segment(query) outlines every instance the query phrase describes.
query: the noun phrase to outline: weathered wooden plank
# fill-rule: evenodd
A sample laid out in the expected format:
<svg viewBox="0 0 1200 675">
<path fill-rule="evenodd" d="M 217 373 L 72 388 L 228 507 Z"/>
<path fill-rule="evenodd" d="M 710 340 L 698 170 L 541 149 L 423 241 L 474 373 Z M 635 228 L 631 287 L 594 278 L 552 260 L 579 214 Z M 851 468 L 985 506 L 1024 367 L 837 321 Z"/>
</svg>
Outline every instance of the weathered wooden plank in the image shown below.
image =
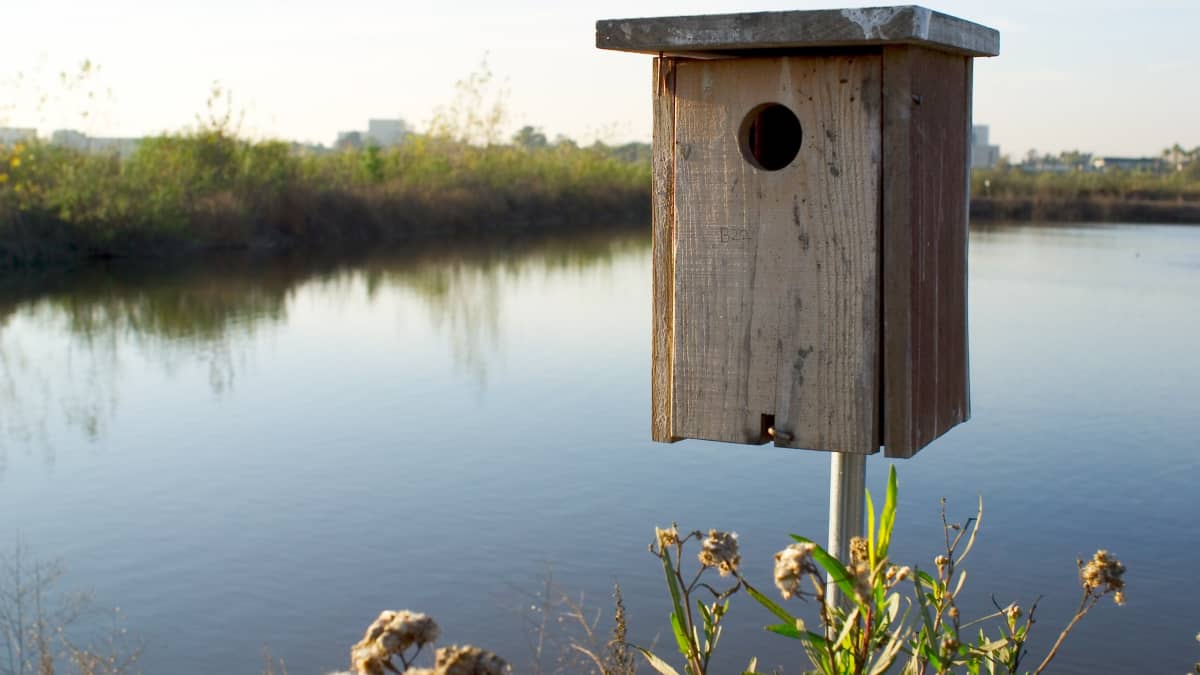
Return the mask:
<svg viewBox="0 0 1200 675">
<path fill-rule="evenodd" d="M 974 59 L 968 57 L 965 61 L 964 135 L 966 146 L 966 159 L 963 169 L 963 180 L 962 187 L 964 211 L 958 253 L 961 257 L 962 267 L 960 272 L 962 281 L 961 296 L 954 302 L 961 303 L 962 308 L 960 353 L 955 354 L 954 362 L 961 363 L 962 369 L 960 384 L 961 388 L 958 400 L 960 407 L 959 423 L 968 421 L 971 415 L 969 328 L 969 234 L 971 179 L 971 161 L 970 156 L 973 139 L 973 71 Z"/>
<path fill-rule="evenodd" d="M 966 199 L 969 138 L 968 57 L 901 45 L 883 49 L 884 152 L 883 245 L 883 322 L 884 442 L 888 457 L 908 457 L 966 418 L 969 409 L 966 340 Z"/>
<path fill-rule="evenodd" d="M 943 141 L 944 163 L 940 168 L 943 174 L 946 192 L 943 196 L 946 215 L 939 241 L 939 266 L 937 343 L 938 377 L 935 434 L 939 436 L 969 418 L 969 404 L 967 288 L 968 283 L 967 264 L 968 254 L 972 60 L 963 56 L 956 61 L 952 58 L 943 63 L 941 76 L 949 78 L 943 83 L 937 83 L 939 95 L 944 97 L 946 134 Z M 930 82 L 922 82 L 923 87 L 929 86 Z"/>
<path fill-rule="evenodd" d="M 872 8 L 789 11 L 631 19 L 604 20 L 596 23 L 596 44 L 598 48 L 655 54 L 668 53 L 742 53 L 753 50 L 801 49 L 912 44 L 973 56 L 996 56 L 999 51 L 999 33 L 993 29 L 914 5 Z"/>
<path fill-rule="evenodd" d="M 672 398 L 674 302 L 674 262 L 675 254 L 674 227 L 675 67 L 675 58 L 655 58 L 653 66 L 653 94 L 652 263 L 653 315 L 652 340 L 652 440 L 672 443 L 680 438 L 673 433 L 672 418 Z"/>
<path fill-rule="evenodd" d="M 677 436 L 747 443 L 764 442 L 765 421 L 773 418 L 781 446 L 868 453 L 878 449 L 878 267 L 880 108 L 880 57 L 876 55 L 678 62 L 676 73 L 675 179 L 675 253 L 673 433 Z M 780 171 L 766 171 L 749 164 L 738 144 L 739 127 L 751 108 L 766 101 L 785 105 L 797 115 L 805 135 L 797 158 Z"/>
</svg>

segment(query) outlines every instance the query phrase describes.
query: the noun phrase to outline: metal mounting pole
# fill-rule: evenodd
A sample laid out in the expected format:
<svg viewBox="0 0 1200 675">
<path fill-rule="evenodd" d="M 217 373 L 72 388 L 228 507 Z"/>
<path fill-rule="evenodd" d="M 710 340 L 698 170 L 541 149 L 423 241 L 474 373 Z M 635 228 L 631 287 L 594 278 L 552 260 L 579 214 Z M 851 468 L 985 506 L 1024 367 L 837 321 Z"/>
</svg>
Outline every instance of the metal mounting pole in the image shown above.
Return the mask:
<svg viewBox="0 0 1200 675">
<path fill-rule="evenodd" d="M 851 538 L 864 535 L 864 518 L 866 455 L 852 453 L 832 452 L 831 458 L 829 523 L 827 552 L 844 563 L 849 563 Z M 835 583 L 828 583 L 826 598 L 830 605 L 837 603 Z"/>
</svg>

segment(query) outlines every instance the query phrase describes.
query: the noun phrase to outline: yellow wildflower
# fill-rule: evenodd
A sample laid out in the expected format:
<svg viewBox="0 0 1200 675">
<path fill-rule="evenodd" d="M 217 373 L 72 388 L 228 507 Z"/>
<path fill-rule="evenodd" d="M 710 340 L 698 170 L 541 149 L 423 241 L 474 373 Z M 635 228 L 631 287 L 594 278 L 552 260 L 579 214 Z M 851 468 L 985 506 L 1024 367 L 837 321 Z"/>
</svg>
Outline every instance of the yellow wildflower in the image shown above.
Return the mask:
<svg viewBox="0 0 1200 675">
<path fill-rule="evenodd" d="M 0 185 L 2 185 L 8 182 L 9 178 L 8 174 L 6 173 L 0 173 Z"/>
<path fill-rule="evenodd" d="M 15 156 L 10 159 L 10 167 L 14 169 L 19 167 L 21 165 L 21 161 L 20 157 Z"/>
</svg>

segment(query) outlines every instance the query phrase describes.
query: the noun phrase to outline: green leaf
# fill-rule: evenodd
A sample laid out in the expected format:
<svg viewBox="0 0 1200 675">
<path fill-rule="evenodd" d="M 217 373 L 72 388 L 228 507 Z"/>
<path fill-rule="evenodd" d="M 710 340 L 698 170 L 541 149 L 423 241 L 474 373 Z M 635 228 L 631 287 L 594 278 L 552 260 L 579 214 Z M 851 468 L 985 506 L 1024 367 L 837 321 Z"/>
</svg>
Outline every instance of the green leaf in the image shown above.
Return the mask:
<svg viewBox="0 0 1200 675">
<path fill-rule="evenodd" d="M 1006 647 L 1010 642 L 1005 638 L 1001 638 L 996 640 L 986 641 L 977 646 L 971 646 L 971 649 L 984 653 L 994 651 Z"/>
<path fill-rule="evenodd" d="M 766 626 L 765 629 L 770 632 L 790 638 L 799 640 L 804 638 L 803 632 L 797 629 L 794 624 L 783 623 Z"/>
<path fill-rule="evenodd" d="M 773 614 L 785 622 L 794 625 L 797 619 L 776 603 L 748 583 L 743 582 L 748 594 L 766 608 Z"/>
<path fill-rule="evenodd" d="M 813 558 L 827 573 L 831 579 L 848 599 L 858 602 L 850 575 L 843 564 L 827 552 L 821 546 L 806 538 L 792 534 L 791 536 L 796 542 L 813 544 L 814 548 L 812 552 Z"/>
<path fill-rule="evenodd" d="M 669 550 L 663 549 L 659 555 L 662 562 L 673 605 L 673 611 L 671 615 L 671 622 L 680 651 L 686 657 L 690 655 L 694 649 L 682 624 L 682 620 L 686 616 L 681 598 L 681 593 L 671 561 Z"/>
<path fill-rule="evenodd" d="M 677 671 L 663 660 L 646 649 L 633 645 L 639 651 L 647 661 L 649 665 L 662 675 L 680 675 Z"/>
<path fill-rule="evenodd" d="M 939 583 L 927 573 L 918 569 L 914 572 L 914 580 L 922 582 L 931 589 L 934 589 Z M 918 591 L 922 590 L 918 584 Z"/>
<path fill-rule="evenodd" d="M 707 636 L 713 624 L 712 615 L 703 601 L 697 598 L 696 603 L 703 620 L 706 636 Z"/>
<path fill-rule="evenodd" d="M 669 550 L 663 549 L 660 556 L 666 578 L 675 610 L 682 614 L 681 594 L 671 561 Z"/>
<path fill-rule="evenodd" d="M 843 621 L 843 625 L 833 645 L 846 650 L 852 649 L 852 644 L 849 639 L 851 630 L 855 627 L 857 619 L 859 615 L 859 608 L 855 607 Z"/>
<path fill-rule="evenodd" d="M 834 671 L 828 662 L 827 641 L 823 636 L 810 631 L 799 629 L 796 624 L 780 624 L 765 627 L 769 631 L 787 637 L 800 640 L 806 653 L 813 665 L 828 673 Z"/>
<path fill-rule="evenodd" d="M 924 627 L 926 631 L 932 632 L 933 621 L 928 608 L 928 599 L 924 591 L 921 586 L 923 580 L 928 580 L 929 584 L 934 582 L 928 575 L 918 569 L 914 571 L 913 582 L 916 589 L 915 595 L 922 617 Z"/>
<path fill-rule="evenodd" d="M 922 642 L 920 650 L 922 658 L 923 657 L 939 672 L 946 670 L 946 665 L 936 652 L 932 647 L 929 642 Z"/>
<path fill-rule="evenodd" d="M 871 494 L 869 490 L 865 490 L 865 494 L 867 527 L 866 529 L 868 542 L 869 559 L 869 563 L 873 570 L 876 563 L 877 556 L 875 522 L 875 513 Z"/>
<path fill-rule="evenodd" d="M 681 615 L 672 612 L 670 616 L 671 623 L 680 653 L 686 658 L 690 657 L 692 652 L 692 648 L 684 627 L 682 623 Z"/>
<path fill-rule="evenodd" d="M 898 483 L 895 465 L 891 465 L 890 469 L 887 489 L 884 506 L 880 518 L 878 541 L 878 557 L 882 559 L 887 556 L 895 520 Z"/>
</svg>

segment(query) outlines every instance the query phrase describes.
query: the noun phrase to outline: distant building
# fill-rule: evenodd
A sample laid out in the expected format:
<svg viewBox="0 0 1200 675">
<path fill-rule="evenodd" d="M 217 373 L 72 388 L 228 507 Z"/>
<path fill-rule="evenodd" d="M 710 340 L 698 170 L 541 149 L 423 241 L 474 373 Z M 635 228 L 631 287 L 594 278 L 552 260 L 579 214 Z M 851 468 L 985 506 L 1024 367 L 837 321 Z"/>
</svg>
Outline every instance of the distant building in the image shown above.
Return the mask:
<svg viewBox="0 0 1200 675">
<path fill-rule="evenodd" d="M 131 156 L 137 149 L 141 142 L 141 138 L 113 137 L 91 137 L 74 129 L 60 129 L 52 133 L 50 142 L 54 145 L 72 149 L 82 152 L 97 154 L 115 154 L 123 158 Z"/>
<path fill-rule="evenodd" d="M 369 119 L 367 131 L 356 130 L 339 132 L 334 145 L 335 149 L 361 148 L 367 145 L 382 147 L 400 145 L 411 131 L 403 119 Z"/>
<path fill-rule="evenodd" d="M 400 144 L 408 133 L 407 124 L 401 119 L 369 119 L 365 141 L 383 147 L 393 146 Z"/>
<path fill-rule="evenodd" d="M 60 129 L 54 131 L 51 136 L 51 144 L 58 146 L 83 151 L 87 150 L 88 144 L 88 137 L 81 132 L 70 129 Z"/>
<path fill-rule="evenodd" d="M 996 145 L 989 145 L 989 125 L 973 125 L 972 129 L 971 158 L 970 168 L 989 168 L 996 165 L 1000 159 L 1000 148 Z"/>
<path fill-rule="evenodd" d="M 135 153 L 140 145 L 142 139 L 138 138 L 118 137 L 95 137 L 90 139 L 91 143 L 89 148 L 89 152 L 99 154 L 115 154 L 123 158 L 129 157 Z"/>
<path fill-rule="evenodd" d="M 0 127 L 0 146 L 14 145 L 18 143 L 27 143 L 35 141 L 37 137 L 36 129 L 27 128 Z"/>
<path fill-rule="evenodd" d="M 334 145 L 335 149 L 343 150 L 348 149 L 360 149 L 363 145 L 363 133 L 359 131 L 345 131 L 337 133 L 337 138 Z"/>
<path fill-rule="evenodd" d="M 1092 160 L 1092 166 L 1095 170 L 1100 171 L 1161 172 L 1165 169 L 1165 164 L 1161 158 L 1152 158 L 1148 157 L 1138 158 L 1116 157 L 1097 157 Z"/>
</svg>

